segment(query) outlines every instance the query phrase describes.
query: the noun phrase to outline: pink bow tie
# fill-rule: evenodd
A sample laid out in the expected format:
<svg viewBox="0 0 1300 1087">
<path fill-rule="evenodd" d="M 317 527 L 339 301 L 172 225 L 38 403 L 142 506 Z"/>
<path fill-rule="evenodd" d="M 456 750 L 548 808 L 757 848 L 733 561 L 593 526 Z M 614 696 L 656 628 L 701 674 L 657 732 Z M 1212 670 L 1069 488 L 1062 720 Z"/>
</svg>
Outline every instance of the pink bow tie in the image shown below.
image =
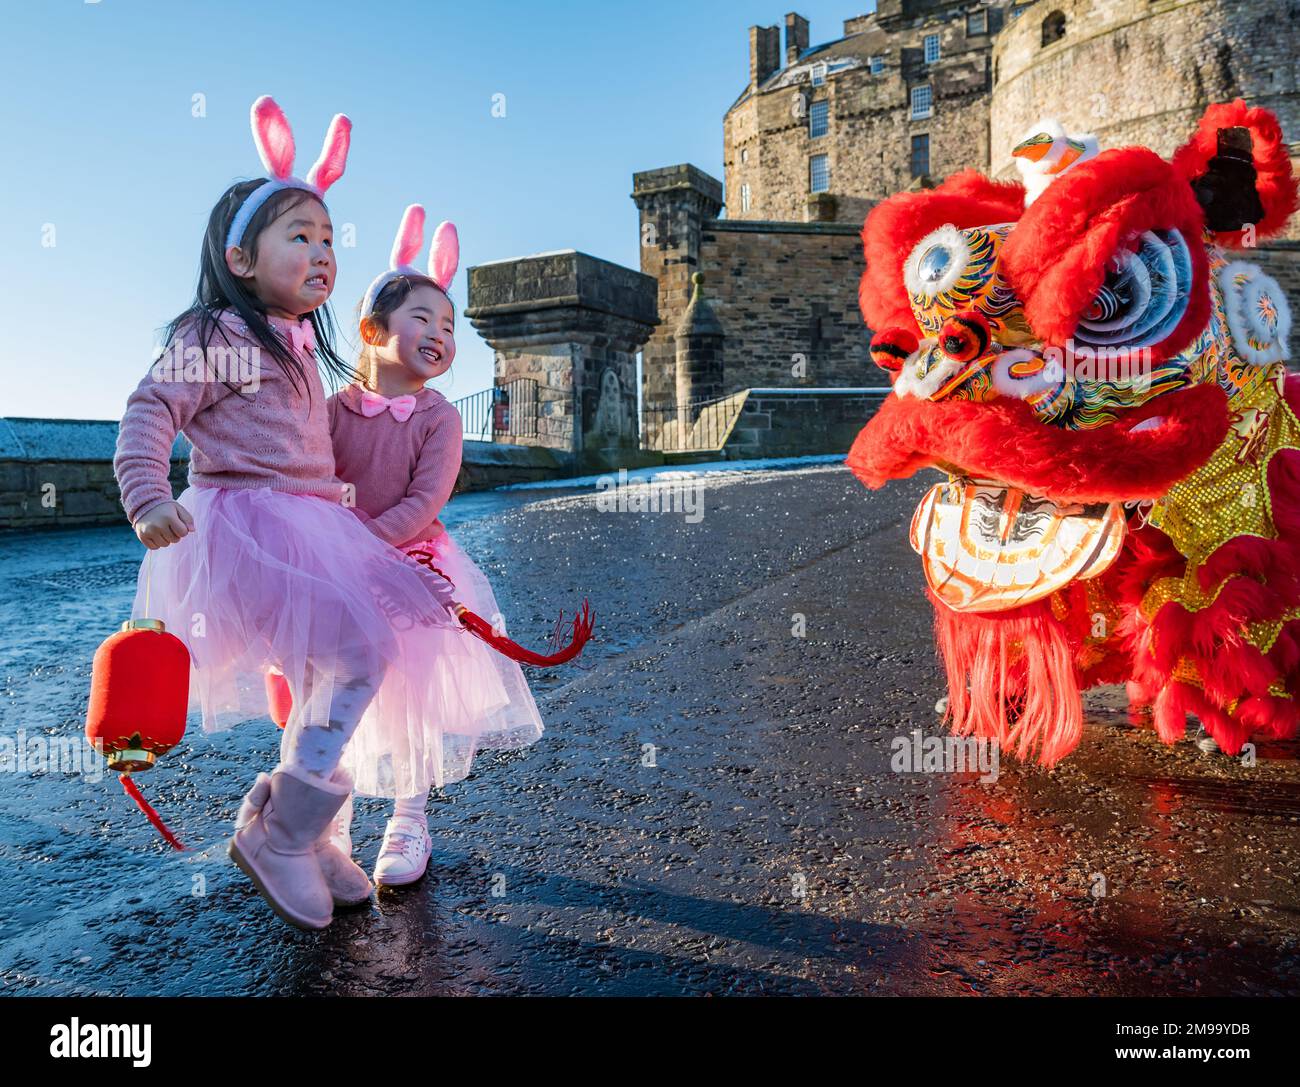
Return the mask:
<svg viewBox="0 0 1300 1087">
<path fill-rule="evenodd" d="M 308 318 L 300 322 L 289 326 L 288 331 L 290 342 L 296 351 L 309 354 L 314 353 L 316 346 L 316 339 L 313 325 Z"/>
<path fill-rule="evenodd" d="M 389 399 L 368 390 L 364 390 L 361 397 L 361 414 L 367 418 L 377 416 L 387 409 L 396 421 L 402 422 L 409 418 L 415 409 L 416 399 L 414 395 L 408 394 Z"/>
</svg>

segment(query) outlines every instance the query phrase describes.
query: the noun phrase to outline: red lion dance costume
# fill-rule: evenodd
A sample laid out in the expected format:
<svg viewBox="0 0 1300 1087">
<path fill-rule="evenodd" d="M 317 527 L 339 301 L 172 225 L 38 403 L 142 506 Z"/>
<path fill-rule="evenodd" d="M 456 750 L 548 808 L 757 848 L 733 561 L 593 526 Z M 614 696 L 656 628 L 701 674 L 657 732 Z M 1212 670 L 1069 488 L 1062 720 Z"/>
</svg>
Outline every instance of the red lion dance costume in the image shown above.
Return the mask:
<svg viewBox="0 0 1300 1087">
<path fill-rule="evenodd" d="M 1098 152 L 1092 137 L 1072 138 L 1050 122 L 1014 150 L 1026 184 L 994 182 L 970 170 L 932 191 L 897 194 L 872 210 L 862 230 L 867 263 L 859 293 L 876 363 L 890 371 L 894 389 L 854 443 L 847 465 L 869 489 L 933 466 L 949 476 L 925 497 L 912 522 L 912 544 L 921 554 L 949 685 L 948 716 L 954 732 L 999 741 L 1002 749 L 1050 767 L 1074 748 L 1082 735 L 1082 688 L 1125 682 L 1133 708 L 1150 707 L 1160 738 L 1174 743 L 1194 713 L 1224 752 L 1235 755 L 1249 738 L 1293 738 L 1300 718 L 1300 382 L 1284 369 L 1290 315 L 1281 289 L 1256 267 L 1224 255 L 1280 230 L 1297 205 L 1296 183 L 1274 115 L 1238 102 L 1210 107 L 1192 139 L 1168 162 L 1141 146 Z"/>
</svg>

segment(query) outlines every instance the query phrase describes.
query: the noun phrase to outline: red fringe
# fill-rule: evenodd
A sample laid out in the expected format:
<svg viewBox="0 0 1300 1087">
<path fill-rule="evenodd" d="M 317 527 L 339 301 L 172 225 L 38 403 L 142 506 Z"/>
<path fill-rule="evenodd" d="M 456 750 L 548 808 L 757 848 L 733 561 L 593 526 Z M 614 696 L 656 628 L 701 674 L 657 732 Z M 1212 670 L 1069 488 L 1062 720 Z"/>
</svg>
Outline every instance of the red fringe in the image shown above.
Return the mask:
<svg viewBox="0 0 1300 1087">
<path fill-rule="evenodd" d="M 578 656 L 592 636 L 595 620 L 588 601 L 584 599 L 582 611 L 576 614 L 571 623 L 571 631 L 568 643 L 547 656 L 530 650 L 502 635 L 497 634 L 490 623 L 463 605 L 458 603 L 454 607 L 462 625 L 472 634 L 501 654 L 519 663 L 540 667 L 551 667 L 568 662 Z M 407 553 L 410 557 L 454 586 L 450 578 L 434 564 L 436 556 L 427 550 L 412 550 Z M 553 643 L 559 643 L 565 613 L 561 612 L 553 637 Z"/>
<path fill-rule="evenodd" d="M 1000 747 L 1021 759 L 1035 758 L 1042 766 L 1051 767 L 1076 747 L 1082 735 L 1082 708 L 1073 651 L 1065 627 L 1054 617 L 1046 600 L 1004 613 L 957 613 L 929 594 L 935 609 L 936 640 L 947 671 L 949 690 L 948 716 L 954 733 L 998 741 Z"/>
<path fill-rule="evenodd" d="M 133 799 L 151 823 L 165 840 L 175 849 L 179 851 L 185 851 L 186 847 L 178 840 L 171 830 L 167 827 L 153 807 L 146 801 L 131 778 L 129 774 L 121 774 L 120 779 L 125 792 Z"/>
<path fill-rule="evenodd" d="M 1246 623 L 1278 620 L 1300 606 L 1300 451 L 1279 450 L 1270 462 L 1268 475 L 1270 506 L 1277 538 L 1237 537 L 1217 549 L 1198 570 L 1198 579 L 1205 592 L 1219 587 L 1216 599 L 1200 611 L 1191 611 L 1175 600 L 1164 605 L 1149 626 L 1154 634 L 1154 653 L 1143 649 L 1135 654 L 1134 669 L 1145 690 L 1169 687 L 1157 700 L 1157 729 L 1169 743 L 1184 735 L 1186 713 L 1194 713 L 1224 751 L 1235 755 L 1252 735 L 1275 739 L 1294 738 L 1300 728 L 1300 620 L 1287 620 L 1267 654 L 1245 640 Z M 1204 690 L 1170 679 L 1173 669 L 1186 657 L 1195 665 Z M 1300 383 L 1291 377 L 1285 387 L 1288 403 L 1300 398 Z M 1139 616 L 1140 593 L 1124 602 Z M 1270 693 L 1279 683 L 1287 692 L 1287 698 Z M 1134 645 L 1150 646 L 1143 636 Z"/>
<path fill-rule="evenodd" d="M 963 228 L 1010 222 L 1019 219 L 1024 209 L 1024 188 L 1017 182 L 994 182 L 973 169 L 957 173 L 931 192 L 899 193 L 881 202 L 868 214 L 861 232 L 866 267 L 859 284 L 859 304 L 865 321 L 872 330 L 881 331 L 894 325 L 920 332 L 910 305 L 902 269 L 913 249 L 928 234 L 948 224 Z"/>
</svg>

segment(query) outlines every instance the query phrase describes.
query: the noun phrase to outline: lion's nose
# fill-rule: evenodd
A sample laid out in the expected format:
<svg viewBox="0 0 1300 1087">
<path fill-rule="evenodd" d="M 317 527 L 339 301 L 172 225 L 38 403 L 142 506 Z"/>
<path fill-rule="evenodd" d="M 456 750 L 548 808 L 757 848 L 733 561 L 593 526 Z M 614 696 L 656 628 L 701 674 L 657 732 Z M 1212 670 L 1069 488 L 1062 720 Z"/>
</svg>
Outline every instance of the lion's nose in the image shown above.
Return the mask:
<svg viewBox="0 0 1300 1087">
<path fill-rule="evenodd" d="M 987 353 L 991 343 L 991 331 L 987 319 L 977 311 L 966 310 L 957 313 L 945 320 L 940 330 L 938 345 L 941 351 L 956 362 L 964 363 L 974 361 Z"/>
</svg>

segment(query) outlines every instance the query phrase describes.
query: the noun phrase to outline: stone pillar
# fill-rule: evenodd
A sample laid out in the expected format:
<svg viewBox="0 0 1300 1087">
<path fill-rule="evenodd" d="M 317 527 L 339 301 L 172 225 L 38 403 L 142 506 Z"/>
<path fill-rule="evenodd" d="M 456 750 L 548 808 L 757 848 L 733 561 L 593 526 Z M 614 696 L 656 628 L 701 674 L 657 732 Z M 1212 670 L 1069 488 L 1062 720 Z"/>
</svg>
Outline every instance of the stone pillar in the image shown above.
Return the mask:
<svg viewBox="0 0 1300 1087">
<path fill-rule="evenodd" d="M 694 423 L 699 409 L 689 410 L 692 402 L 724 396 L 723 329 L 701 291 L 705 276 L 696 272 L 693 276 L 694 294 L 676 330 L 676 394 L 679 419 L 686 427 Z"/>
<path fill-rule="evenodd" d="M 622 455 L 640 448 L 636 408 L 636 353 L 657 322 L 655 281 L 644 274 L 571 250 L 495 262 L 468 269 L 469 299 L 466 315 L 495 352 L 495 378 L 497 385 L 523 378 L 538 382 L 537 436 L 515 438 L 519 444 L 539 445 L 572 454 L 576 470 L 627 463 Z"/>
<path fill-rule="evenodd" d="M 642 402 L 644 408 L 671 408 L 676 402 L 675 364 L 676 358 L 675 331 L 691 297 L 691 275 L 699 269 L 702 230 L 705 222 L 716 218 L 722 207 L 722 183 L 692 165 L 682 164 L 634 174 L 633 198 L 639 211 L 641 271 L 655 278 L 658 284 L 657 310 L 661 321 L 642 351 Z"/>
</svg>

